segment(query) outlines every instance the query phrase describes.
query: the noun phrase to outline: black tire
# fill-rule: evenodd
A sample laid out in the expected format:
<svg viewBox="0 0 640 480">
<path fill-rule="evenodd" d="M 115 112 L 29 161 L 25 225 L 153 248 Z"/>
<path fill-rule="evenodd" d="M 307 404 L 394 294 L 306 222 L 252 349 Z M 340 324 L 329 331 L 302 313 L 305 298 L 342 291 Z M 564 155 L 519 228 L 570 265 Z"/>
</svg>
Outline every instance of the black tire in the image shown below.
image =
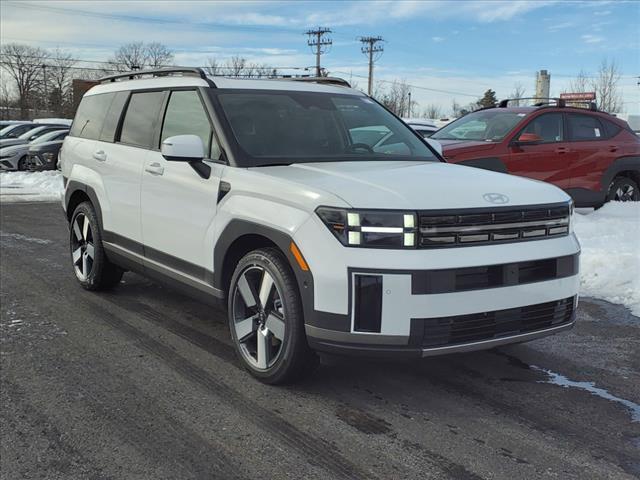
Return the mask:
<svg viewBox="0 0 640 480">
<path fill-rule="evenodd" d="M 640 190 L 638 184 L 631 178 L 624 176 L 614 178 L 607 193 L 606 201 L 620 201 L 624 202 L 631 201 L 640 201 Z"/>
<path fill-rule="evenodd" d="M 295 277 L 288 262 L 281 252 L 273 248 L 265 248 L 250 252 L 238 262 L 230 283 L 228 298 L 228 316 L 231 335 L 238 356 L 249 372 L 264 383 L 273 384 L 293 383 L 312 373 L 319 364 L 319 358 L 308 346 L 305 333 L 302 304 Z M 269 330 L 272 313 L 279 318 L 284 332 L 281 340 Z M 247 286 L 257 280 L 257 285 L 250 288 L 255 305 L 250 307 L 242 294 L 239 282 Z M 262 355 L 263 362 L 261 367 L 258 343 L 258 337 L 265 331 L 263 338 L 268 339 L 268 355 Z M 268 290 L 266 301 L 260 300 L 260 291 L 264 284 L 265 272 L 269 275 L 273 284 Z M 253 316 L 249 333 L 243 336 L 244 342 L 239 340 L 240 331 L 239 324 L 246 323 Z M 251 349 L 255 341 L 255 352 Z M 270 365 L 270 356 L 274 357 Z"/>
<path fill-rule="evenodd" d="M 83 202 L 77 206 L 72 216 L 70 226 L 70 249 L 72 265 L 77 279 L 82 287 L 89 291 L 105 290 L 115 287 L 120 281 L 124 273 L 122 269 L 110 262 L 106 256 L 102 243 L 102 234 L 94 208 L 90 202 Z M 85 228 L 85 220 L 89 222 Z M 94 258 L 90 257 L 91 252 Z"/>
<path fill-rule="evenodd" d="M 27 168 L 27 158 L 28 157 L 24 156 L 18 160 L 17 169 L 19 171 L 25 171 Z"/>
</svg>

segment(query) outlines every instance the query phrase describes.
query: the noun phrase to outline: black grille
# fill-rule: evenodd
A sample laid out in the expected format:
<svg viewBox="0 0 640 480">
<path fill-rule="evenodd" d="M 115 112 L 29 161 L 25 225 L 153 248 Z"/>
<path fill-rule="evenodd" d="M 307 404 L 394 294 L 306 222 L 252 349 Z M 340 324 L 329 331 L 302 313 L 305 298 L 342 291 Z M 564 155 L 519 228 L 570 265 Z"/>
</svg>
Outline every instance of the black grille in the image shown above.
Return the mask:
<svg viewBox="0 0 640 480">
<path fill-rule="evenodd" d="M 573 316 L 576 297 L 570 297 L 562 300 L 510 309 L 456 316 L 424 319 L 411 319 L 410 345 L 428 348 L 447 346 L 489 340 L 537 331 L 571 322 Z"/>
<path fill-rule="evenodd" d="M 481 289 L 504 287 L 551 280 L 572 276 L 578 273 L 579 265 L 579 255 L 574 255 L 555 258 L 494 265 L 434 270 L 424 270 L 412 272 L 412 295 L 448 293 Z"/>
<path fill-rule="evenodd" d="M 569 232 L 570 207 L 568 203 L 527 207 L 504 207 L 488 209 L 478 209 L 459 211 L 427 211 L 419 212 L 419 248 L 434 248 L 503 243 L 533 240 L 538 240 L 544 238 L 566 236 Z"/>
</svg>

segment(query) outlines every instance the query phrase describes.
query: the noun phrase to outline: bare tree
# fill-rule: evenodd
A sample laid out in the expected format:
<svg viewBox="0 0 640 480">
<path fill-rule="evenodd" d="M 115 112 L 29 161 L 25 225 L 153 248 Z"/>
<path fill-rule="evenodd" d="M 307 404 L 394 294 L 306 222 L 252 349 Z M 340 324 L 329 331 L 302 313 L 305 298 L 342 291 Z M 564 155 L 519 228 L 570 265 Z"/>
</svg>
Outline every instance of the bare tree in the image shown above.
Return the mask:
<svg viewBox="0 0 640 480">
<path fill-rule="evenodd" d="M 48 94 L 47 103 L 55 110 L 57 115 L 64 116 L 68 106 L 71 104 L 70 91 L 72 76 L 72 71 L 75 61 L 69 53 L 56 49 L 51 55 L 47 63 L 46 93 Z"/>
<path fill-rule="evenodd" d="M 618 85 L 621 75 L 617 63 L 613 60 L 609 60 L 605 57 L 602 61 L 597 73 L 596 77 L 592 79 L 591 86 L 596 93 L 596 98 L 600 109 L 607 112 L 614 113 L 618 113 L 622 112 L 623 106 L 623 102 Z"/>
<path fill-rule="evenodd" d="M 463 109 L 462 105 L 458 103 L 456 99 L 452 99 L 451 110 L 451 115 L 454 119 L 455 118 L 462 116 L 463 112 L 462 114 Z"/>
<path fill-rule="evenodd" d="M 438 105 L 431 103 L 433 104 L 428 104 L 425 108 L 423 112 L 423 116 L 424 118 L 433 119 L 438 119 L 444 116 L 442 108 Z"/>
<path fill-rule="evenodd" d="M 519 107 L 521 103 L 519 99 L 523 98 L 526 94 L 526 90 L 522 83 L 518 81 L 514 83 L 513 90 L 509 97 L 511 99 L 515 99 L 509 104 L 512 106 Z"/>
<path fill-rule="evenodd" d="M 113 58 L 110 61 L 116 70 L 123 71 L 142 69 L 148 62 L 148 53 L 145 44 L 142 42 L 133 42 L 121 46 L 115 53 Z"/>
<path fill-rule="evenodd" d="M 583 93 L 588 91 L 589 84 L 589 80 L 586 73 L 582 69 L 576 78 L 571 81 L 569 85 L 569 92 Z"/>
<path fill-rule="evenodd" d="M 145 46 L 147 61 L 147 65 L 152 68 L 158 68 L 164 66 L 169 65 L 173 62 L 174 56 L 173 52 L 164 45 L 158 42 L 151 42 Z"/>
<path fill-rule="evenodd" d="M 248 75 L 247 68 L 247 60 L 244 58 L 236 55 L 229 59 L 226 63 L 225 68 L 227 74 L 234 77 L 238 77 L 242 75 Z"/>
<path fill-rule="evenodd" d="M 398 116 L 402 117 L 408 115 L 410 111 L 413 111 L 415 106 L 417 106 L 417 102 L 410 100 L 411 87 L 403 80 L 394 80 L 391 85 L 387 88 L 382 87 L 379 83 L 374 87 L 373 96 L 379 100 L 382 104 Z"/>
<path fill-rule="evenodd" d="M 49 55 L 48 52 L 38 47 L 34 47 L 21 44 L 11 43 L 2 46 L 0 49 L 0 63 L 2 67 L 14 81 L 17 89 L 21 114 L 21 118 L 26 119 L 28 115 L 29 108 L 34 105 L 42 78 L 43 66 Z"/>
<path fill-rule="evenodd" d="M 207 60 L 207 66 L 204 68 L 207 74 L 215 76 L 215 75 L 219 75 L 221 74 L 221 70 L 220 65 L 216 58 L 210 56 Z"/>
</svg>

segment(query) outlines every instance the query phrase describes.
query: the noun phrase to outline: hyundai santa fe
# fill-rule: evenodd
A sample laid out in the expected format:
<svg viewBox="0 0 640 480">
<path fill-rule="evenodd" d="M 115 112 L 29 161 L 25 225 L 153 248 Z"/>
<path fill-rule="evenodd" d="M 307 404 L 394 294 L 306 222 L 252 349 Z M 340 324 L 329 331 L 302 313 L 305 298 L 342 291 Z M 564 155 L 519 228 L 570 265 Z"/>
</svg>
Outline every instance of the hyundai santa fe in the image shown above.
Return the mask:
<svg viewBox="0 0 640 480">
<path fill-rule="evenodd" d="M 291 382 L 307 374 L 318 364 L 317 352 L 374 356 L 420 357 L 481 349 L 538 338 L 572 328 L 577 304 L 579 244 L 573 232 L 571 198 L 553 185 L 487 171 L 448 164 L 421 137 L 374 100 L 338 79 L 257 80 L 210 77 L 197 69 L 174 68 L 109 76 L 85 94 L 59 156 L 65 185 L 63 204 L 69 224 L 70 261 L 79 283 L 89 291 L 116 287 L 125 270 L 135 271 L 171 285 L 204 301 L 226 301 L 231 338 L 244 365 L 256 377 L 267 383 Z M 385 132 L 383 141 L 364 140 L 370 132 Z"/>
</svg>

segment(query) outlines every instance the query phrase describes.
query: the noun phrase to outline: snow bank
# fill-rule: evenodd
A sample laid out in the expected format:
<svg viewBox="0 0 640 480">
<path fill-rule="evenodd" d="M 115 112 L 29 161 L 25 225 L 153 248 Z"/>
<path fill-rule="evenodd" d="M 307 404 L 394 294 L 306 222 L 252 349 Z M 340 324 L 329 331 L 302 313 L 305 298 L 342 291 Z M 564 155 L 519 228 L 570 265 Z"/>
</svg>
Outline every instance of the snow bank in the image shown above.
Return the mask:
<svg viewBox="0 0 640 480">
<path fill-rule="evenodd" d="M 63 188 L 62 174 L 58 171 L 45 171 L 43 172 L 4 172 L 0 173 L 0 202 L 59 201 Z"/>
<path fill-rule="evenodd" d="M 614 303 L 625 304 L 635 316 L 640 316 L 640 203 L 625 203 L 613 202 L 592 213 L 586 214 L 577 213 L 574 217 L 575 232 L 582 246 L 581 265 L 581 295 L 597 297 Z"/>
</svg>

